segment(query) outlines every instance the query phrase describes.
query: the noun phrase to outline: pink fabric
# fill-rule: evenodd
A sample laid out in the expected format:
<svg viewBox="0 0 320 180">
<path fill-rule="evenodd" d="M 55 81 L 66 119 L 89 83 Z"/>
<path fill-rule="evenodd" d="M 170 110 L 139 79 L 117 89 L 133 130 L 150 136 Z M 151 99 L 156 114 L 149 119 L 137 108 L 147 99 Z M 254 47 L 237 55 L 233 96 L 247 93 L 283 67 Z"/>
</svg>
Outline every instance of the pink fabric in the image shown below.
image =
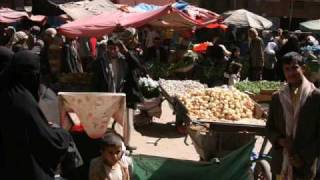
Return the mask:
<svg viewBox="0 0 320 180">
<path fill-rule="evenodd" d="M 111 12 L 105 13 L 100 15 L 79 20 L 74 21 L 66 24 L 62 26 L 58 29 L 60 33 L 68 37 L 74 38 L 79 36 L 92 37 L 100 37 L 107 34 L 111 33 L 113 31 L 117 24 L 119 24 L 125 27 L 138 27 L 158 18 L 167 13 L 170 7 L 171 6 L 167 5 L 156 10 L 142 13 L 126 13 L 121 11 Z"/>
<path fill-rule="evenodd" d="M 117 0 L 117 3 L 122 4 L 126 4 L 132 6 L 134 6 L 140 3 L 144 3 L 156 5 L 164 5 L 168 4 L 173 3 L 176 1 L 174 0 Z"/>
<path fill-rule="evenodd" d="M 30 18 L 28 19 L 32 21 L 41 23 L 46 21 L 47 19 L 47 17 L 46 16 L 38 15 L 30 15 L 32 16 L 27 18 Z"/>
<path fill-rule="evenodd" d="M 169 11 L 169 13 L 163 16 L 159 20 L 149 23 L 153 26 L 160 27 L 167 27 L 179 29 L 180 28 L 185 29 L 189 29 L 195 26 L 202 27 L 204 27 L 211 23 L 217 23 L 218 21 L 219 15 L 213 12 L 209 11 L 208 12 L 205 17 L 204 14 L 203 16 L 204 12 L 201 8 L 198 8 L 194 7 L 193 11 L 194 13 L 196 8 L 198 10 L 203 15 L 200 15 L 200 13 L 196 16 L 194 16 L 190 13 L 191 11 L 184 12 L 174 8 Z"/>
<path fill-rule="evenodd" d="M 195 22 L 196 25 L 202 26 L 206 25 L 210 23 L 214 23 L 217 22 L 220 15 L 214 12 L 201 8 L 194 6 L 190 5 L 183 11 L 177 10 L 181 16 L 182 16 Z"/>
<path fill-rule="evenodd" d="M 13 10 L 8 8 L 1 8 L 0 11 L 0 22 L 3 23 L 12 23 L 20 21 L 25 18 L 27 18 L 31 20 L 31 21 L 40 22 L 44 21 L 46 18 L 45 16 L 37 15 L 38 16 L 33 16 L 33 14 L 30 18 L 29 16 L 26 12 L 18 11 Z"/>
<path fill-rule="evenodd" d="M 126 118 L 126 95 L 121 93 L 75 93 L 61 92 L 58 94 L 59 98 L 60 122 L 62 128 L 73 131 L 80 131 L 84 130 L 88 136 L 95 139 L 102 137 L 107 130 L 111 119 L 113 119 L 123 127 L 123 133 L 126 138 L 128 126 Z M 75 113 L 78 117 L 80 122 L 74 123 L 76 122 L 70 123 L 72 122 L 67 119 L 69 111 Z"/>
</svg>

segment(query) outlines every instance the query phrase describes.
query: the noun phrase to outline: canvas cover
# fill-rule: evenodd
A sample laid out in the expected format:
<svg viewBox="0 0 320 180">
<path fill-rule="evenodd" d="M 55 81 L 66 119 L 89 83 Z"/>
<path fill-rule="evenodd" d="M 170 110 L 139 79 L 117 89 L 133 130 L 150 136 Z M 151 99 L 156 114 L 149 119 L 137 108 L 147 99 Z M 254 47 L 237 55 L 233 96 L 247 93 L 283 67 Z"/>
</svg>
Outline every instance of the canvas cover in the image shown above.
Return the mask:
<svg viewBox="0 0 320 180">
<path fill-rule="evenodd" d="M 132 6 L 134 6 L 141 3 L 145 3 L 155 5 L 161 6 L 173 3 L 176 1 L 174 0 L 117 0 L 117 3 L 122 4 L 126 4 Z"/>
<path fill-rule="evenodd" d="M 43 22 L 46 18 L 47 17 L 39 15 L 37 16 L 33 16 L 35 15 L 29 16 L 27 12 L 21 11 L 16 11 L 9 8 L 1 8 L 0 11 L 0 22 L 3 23 L 14 23 L 20 21 L 24 19 L 28 19 L 32 21 L 39 22 Z"/>
<path fill-rule="evenodd" d="M 305 31 L 317 33 L 319 34 L 320 32 L 320 19 L 316 20 L 313 20 L 307 21 L 300 23 L 300 29 L 303 31 Z"/>
<path fill-rule="evenodd" d="M 230 25 L 235 25 L 235 26 L 240 28 L 245 27 L 250 27 L 258 29 L 267 29 L 272 27 L 272 22 L 267 19 L 263 17 L 253 13 L 244 9 L 240 9 L 238 10 L 230 11 L 223 13 L 224 18 L 225 16 L 224 23 Z"/>
<path fill-rule="evenodd" d="M 153 26 L 163 28 L 163 27 L 172 28 L 191 28 L 195 26 L 199 27 L 203 27 L 209 24 L 218 22 L 219 14 L 217 14 L 211 11 L 191 5 L 185 2 L 176 2 L 171 5 L 171 7 L 170 12 L 166 14 L 160 18 L 153 21 L 149 23 Z M 152 4 L 141 3 L 135 6 L 134 5 L 134 9 L 139 12 L 145 12 L 157 9 L 160 7 Z"/>
<path fill-rule="evenodd" d="M 99 15 L 104 13 L 105 12 L 110 12 L 117 11 L 117 7 L 111 2 L 108 0 L 93 0 L 89 1 L 86 1 L 72 2 L 61 4 L 59 4 L 60 9 L 61 9 L 69 16 L 73 19 L 75 20 L 83 18 L 88 17 Z"/>
<path fill-rule="evenodd" d="M 104 12 L 110 12 L 117 9 L 117 8 L 111 1 L 107 0 L 33 0 L 33 4 L 32 13 L 34 14 L 38 14 L 50 16 L 57 16 L 62 14 L 66 14 L 72 18 L 73 19 L 77 19 L 85 17 L 93 16 L 101 14 Z"/>
<path fill-rule="evenodd" d="M 251 166 L 250 156 L 254 147 L 255 141 L 251 141 L 250 143 L 231 153 L 224 158 L 219 162 L 210 162 L 206 163 L 173 159 L 143 155 L 133 155 L 134 179 L 139 180 L 154 180 L 173 179 L 196 180 L 205 180 L 209 179 L 226 180 L 231 180 L 235 179 L 240 180 L 245 180 L 250 179 L 249 170 Z"/>
<path fill-rule="evenodd" d="M 60 123 L 62 127 L 68 130 L 74 125 L 67 119 L 68 115 L 67 112 L 74 112 L 79 118 L 80 122 L 88 136 L 95 139 L 102 137 L 108 128 L 109 122 L 111 118 L 121 125 L 122 125 L 124 134 L 127 132 L 127 123 L 125 114 L 126 108 L 126 98 L 125 94 L 119 93 L 87 93 L 62 92 L 58 93 L 59 99 Z"/>
<path fill-rule="evenodd" d="M 139 27 L 149 22 L 162 16 L 167 13 L 170 6 L 164 6 L 156 10 L 145 12 L 135 12 L 129 13 L 121 11 L 109 12 L 100 15 L 82 19 L 77 20 L 63 25 L 59 28 L 59 32 L 64 35 L 68 37 L 81 37 L 79 36 L 86 37 L 100 37 L 107 34 L 110 34 L 118 24 L 124 27 Z"/>
</svg>

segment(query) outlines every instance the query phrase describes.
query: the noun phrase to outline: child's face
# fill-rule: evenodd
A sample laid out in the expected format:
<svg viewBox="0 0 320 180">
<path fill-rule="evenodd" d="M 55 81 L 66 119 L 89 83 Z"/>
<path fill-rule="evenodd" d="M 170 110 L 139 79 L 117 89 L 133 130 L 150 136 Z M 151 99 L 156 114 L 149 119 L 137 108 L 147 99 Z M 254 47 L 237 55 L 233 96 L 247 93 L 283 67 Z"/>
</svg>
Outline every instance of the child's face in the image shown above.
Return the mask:
<svg viewBox="0 0 320 180">
<path fill-rule="evenodd" d="M 106 164 L 110 166 L 114 166 L 121 158 L 122 154 L 122 147 L 120 146 L 112 146 L 108 147 L 105 147 L 103 151 L 101 153 L 103 159 Z"/>
</svg>

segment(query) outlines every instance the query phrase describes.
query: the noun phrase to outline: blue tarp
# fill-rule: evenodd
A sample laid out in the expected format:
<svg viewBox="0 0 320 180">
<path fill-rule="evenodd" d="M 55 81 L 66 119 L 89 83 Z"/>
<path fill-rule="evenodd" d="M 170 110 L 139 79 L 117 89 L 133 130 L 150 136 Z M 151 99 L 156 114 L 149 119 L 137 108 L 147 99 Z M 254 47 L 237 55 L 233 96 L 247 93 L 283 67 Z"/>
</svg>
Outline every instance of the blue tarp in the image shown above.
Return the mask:
<svg viewBox="0 0 320 180">
<path fill-rule="evenodd" d="M 184 10 L 189 4 L 183 1 L 179 1 L 173 4 L 174 9 L 175 8 L 179 10 Z"/>
<path fill-rule="evenodd" d="M 144 3 L 140 3 L 134 7 L 134 9 L 140 12 L 146 12 L 158 9 L 161 7 L 159 6 L 153 5 Z"/>
<path fill-rule="evenodd" d="M 138 5 L 134 6 L 134 9 L 140 12 L 145 12 L 155 10 L 159 8 L 160 8 L 160 6 L 144 3 L 139 3 Z M 189 7 L 189 4 L 183 1 L 179 1 L 175 3 L 171 6 L 174 8 L 180 10 L 185 10 L 188 5 Z"/>
</svg>

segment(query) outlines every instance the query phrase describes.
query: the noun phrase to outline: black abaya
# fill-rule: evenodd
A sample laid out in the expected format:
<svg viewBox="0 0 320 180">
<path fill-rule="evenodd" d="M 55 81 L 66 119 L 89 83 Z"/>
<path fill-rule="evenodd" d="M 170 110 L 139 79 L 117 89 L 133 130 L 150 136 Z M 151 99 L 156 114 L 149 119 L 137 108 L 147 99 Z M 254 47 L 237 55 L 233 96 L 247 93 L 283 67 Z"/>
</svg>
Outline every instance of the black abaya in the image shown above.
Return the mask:
<svg viewBox="0 0 320 180">
<path fill-rule="evenodd" d="M 1 149 L 0 153 L 1 165 L 0 174 L 4 179 L 17 180 L 53 180 L 55 171 L 57 166 L 66 154 L 70 138 L 69 134 L 65 131 L 61 129 L 55 129 L 50 127 L 42 112 L 38 106 L 38 94 L 40 65 L 39 57 L 28 51 L 23 51 L 14 55 L 14 59 L 10 68 L 10 84 L 0 94 L 0 109 L 1 113 L 0 140 L 0 145 Z"/>
<path fill-rule="evenodd" d="M 2 46 L 0 46 L 0 89 L 2 89 L 6 87 L 8 82 L 8 69 L 11 62 L 14 54 L 11 50 L 6 47 Z"/>
</svg>

